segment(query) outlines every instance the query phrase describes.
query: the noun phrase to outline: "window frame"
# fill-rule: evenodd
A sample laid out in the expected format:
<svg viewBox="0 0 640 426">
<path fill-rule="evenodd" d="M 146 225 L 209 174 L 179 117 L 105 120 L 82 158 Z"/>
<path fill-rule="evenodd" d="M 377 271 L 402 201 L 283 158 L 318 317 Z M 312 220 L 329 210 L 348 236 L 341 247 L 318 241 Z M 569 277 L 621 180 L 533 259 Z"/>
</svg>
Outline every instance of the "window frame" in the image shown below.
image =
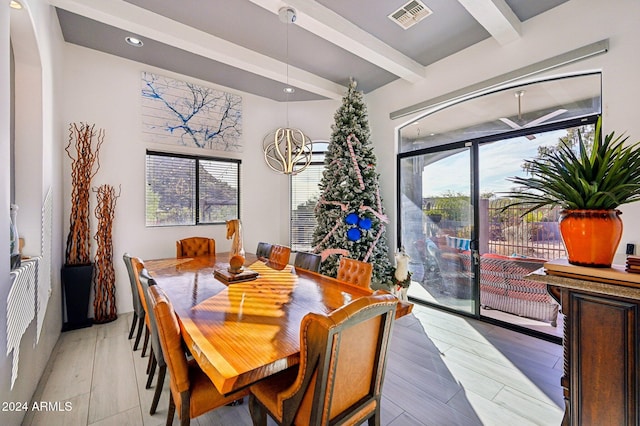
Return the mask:
<svg viewBox="0 0 640 426">
<path fill-rule="evenodd" d="M 179 153 L 146 149 L 145 157 L 145 226 L 151 228 L 156 228 L 176 226 L 190 226 L 213 225 L 226 223 L 227 220 L 240 218 L 241 206 L 241 168 L 242 160 L 240 159 Z M 176 223 L 166 224 L 150 224 L 147 220 L 147 203 L 148 203 L 146 190 L 148 183 L 147 179 L 148 167 L 147 163 L 150 156 L 176 158 L 194 160 L 194 174 L 195 178 L 194 197 L 194 222 L 181 224 Z M 236 187 L 237 213 L 236 217 L 230 217 L 225 220 L 210 222 L 201 221 L 200 218 L 200 161 L 205 161 L 214 162 L 235 164 L 237 169 L 236 173 L 237 189 Z"/>
</svg>

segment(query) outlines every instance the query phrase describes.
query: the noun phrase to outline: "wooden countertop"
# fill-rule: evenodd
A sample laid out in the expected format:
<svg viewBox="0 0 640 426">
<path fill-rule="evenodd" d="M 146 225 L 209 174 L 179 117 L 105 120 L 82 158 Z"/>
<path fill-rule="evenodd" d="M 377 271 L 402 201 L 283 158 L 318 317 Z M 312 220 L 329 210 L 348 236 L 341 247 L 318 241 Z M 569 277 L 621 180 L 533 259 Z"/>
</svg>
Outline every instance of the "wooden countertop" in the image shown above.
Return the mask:
<svg viewBox="0 0 640 426">
<path fill-rule="evenodd" d="M 634 274 L 624 271 L 624 266 L 614 265 L 610 268 L 590 268 L 568 264 L 567 259 L 557 259 L 545 263 L 543 268 L 538 269 L 524 278 L 545 283 L 550 285 L 595 293 L 636 299 L 640 299 L 640 274 Z"/>
</svg>

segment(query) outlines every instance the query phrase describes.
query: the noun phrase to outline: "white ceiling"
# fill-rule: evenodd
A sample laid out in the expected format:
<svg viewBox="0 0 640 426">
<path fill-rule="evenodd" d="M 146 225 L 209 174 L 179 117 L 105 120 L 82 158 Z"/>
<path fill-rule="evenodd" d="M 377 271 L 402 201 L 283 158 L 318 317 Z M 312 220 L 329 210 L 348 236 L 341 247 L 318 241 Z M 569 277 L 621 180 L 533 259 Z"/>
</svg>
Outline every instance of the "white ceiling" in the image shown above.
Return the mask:
<svg viewBox="0 0 640 426">
<path fill-rule="evenodd" d="M 409 1 L 393 0 L 290 0 L 286 2 L 276 0 L 48 0 L 55 5 L 65 41 L 239 90 L 280 101 L 300 101 L 342 97 L 349 79 L 354 78 L 358 83 L 358 88 L 366 93 L 398 79 L 414 82 L 422 80 L 426 66 L 490 37 L 501 47 L 521 37 L 521 23 L 568 0 L 423 0 L 424 4 L 434 13 L 405 31 L 387 16 Z M 279 21 L 278 10 L 284 6 L 294 7 L 296 14 L 296 22 L 288 25 Z M 136 36 L 145 42 L 143 47 L 135 48 L 124 43 L 125 36 Z M 282 90 L 288 84 L 296 88 L 295 94 L 287 96 Z"/>
</svg>

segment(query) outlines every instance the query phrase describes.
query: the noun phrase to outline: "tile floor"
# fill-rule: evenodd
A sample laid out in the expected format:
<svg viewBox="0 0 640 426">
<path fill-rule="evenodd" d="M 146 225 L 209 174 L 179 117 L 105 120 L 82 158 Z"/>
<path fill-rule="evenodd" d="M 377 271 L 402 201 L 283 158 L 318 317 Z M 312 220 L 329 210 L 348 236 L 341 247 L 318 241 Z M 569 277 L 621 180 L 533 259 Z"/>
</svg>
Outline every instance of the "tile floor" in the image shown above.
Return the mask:
<svg viewBox="0 0 640 426">
<path fill-rule="evenodd" d="M 562 371 L 562 350 L 560 346 L 484 323 L 416 305 L 413 314 L 395 322 L 383 393 L 381 424 L 388 426 L 457 425 L 560 425 L 563 407 L 560 379 Z M 165 425 L 169 394 L 167 377 L 157 413 L 151 417 L 148 412 L 155 389 L 145 389 L 147 357 L 141 358 L 141 351 L 132 351 L 133 341 L 127 339 L 132 314 L 123 314 L 114 322 L 62 334 L 34 396 L 33 401 L 69 402 L 70 410 L 59 412 L 30 412 L 24 419 L 23 425 L 137 425 Z M 193 420 L 192 425 L 251 425 L 247 403 L 239 406 L 222 408 Z M 179 424 L 176 416 L 173 424 Z"/>
</svg>

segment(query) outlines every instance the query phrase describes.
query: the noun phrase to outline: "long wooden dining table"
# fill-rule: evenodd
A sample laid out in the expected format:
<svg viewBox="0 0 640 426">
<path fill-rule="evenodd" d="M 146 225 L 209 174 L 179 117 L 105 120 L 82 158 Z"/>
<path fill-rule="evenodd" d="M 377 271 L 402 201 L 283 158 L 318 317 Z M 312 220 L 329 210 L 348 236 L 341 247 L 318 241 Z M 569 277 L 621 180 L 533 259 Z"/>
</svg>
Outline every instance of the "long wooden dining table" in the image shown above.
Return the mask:
<svg viewBox="0 0 640 426">
<path fill-rule="evenodd" d="M 299 329 L 302 318 L 310 312 L 327 314 L 355 299 L 373 293 L 370 289 L 356 286 L 313 272 L 293 269 L 292 265 L 274 265 L 257 259 L 255 255 L 247 254 L 246 268 L 259 274 L 254 280 L 228 284 L 214 277 L 214 270 L 226 270 L 229 266 L 229 253 L 221 253 L 211 256 L 145 260 L 144 265 L 159 286 L 165 291 L 177 314 L 184 340 L 194 358 L 222 394 L 230 393 L 299 363 L 300 348 Z M 402 304 L 398 315 L 409 313 L 412 305 Z"/>
</svg>

